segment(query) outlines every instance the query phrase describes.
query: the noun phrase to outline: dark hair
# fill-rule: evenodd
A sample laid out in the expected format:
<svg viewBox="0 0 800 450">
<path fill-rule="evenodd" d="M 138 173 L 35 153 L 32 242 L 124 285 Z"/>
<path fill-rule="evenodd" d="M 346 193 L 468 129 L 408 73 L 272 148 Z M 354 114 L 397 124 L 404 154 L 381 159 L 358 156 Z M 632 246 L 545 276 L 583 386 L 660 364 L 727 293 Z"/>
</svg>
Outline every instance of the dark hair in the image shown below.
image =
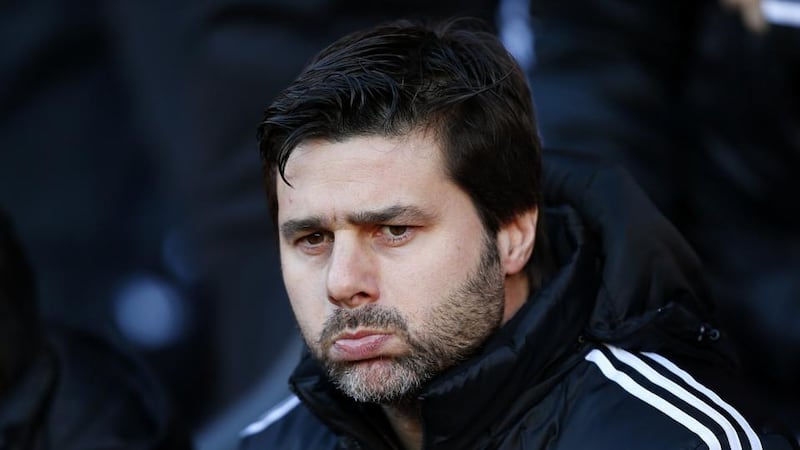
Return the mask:
<svg viewBox="0 0 800 450">
<path fill-rule="evenodd" d="M 279 95 L 266 111 L 257 131 L 272 222 L 277 223 L 276 183 L 279 175 L 285 183 L 284 169 L 293 149 L 305 140 L 318 138 L 336 141 L 363 135 L 397 136 L 421 129 L 432 130 L 442 149 L 446 172 L 471 198 L 488 232 L 493 234 L 515 215 L 539 204 L 541 151 L 529 88 L 523 72 L 495 35 L 477 28 L 477 21 L 461 19 L 431 26 L 415 22 L 401 21 L 348 35 L 330 45 L 313 58 L 293 83 Z"/>
</svg>

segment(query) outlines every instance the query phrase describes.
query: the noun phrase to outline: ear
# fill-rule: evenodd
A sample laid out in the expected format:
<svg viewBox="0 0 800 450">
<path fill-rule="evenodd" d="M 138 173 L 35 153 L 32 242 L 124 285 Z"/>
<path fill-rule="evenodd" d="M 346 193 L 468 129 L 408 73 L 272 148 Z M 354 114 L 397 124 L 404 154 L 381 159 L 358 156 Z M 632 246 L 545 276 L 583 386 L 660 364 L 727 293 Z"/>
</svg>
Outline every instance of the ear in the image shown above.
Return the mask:
<svg viewBox="0 0 800 450">
<path fill-rule="evenodd" d="M 534 246 L 538 216 L 538 209 L 534 207 L 526 211 L 516 215 L 512 220 L 501 226 L 497 235 L 497 242 L 498 252 L 502 266 L 507 276 L 516 274 L 522 271 L 531 256 Z"/>
</svg>

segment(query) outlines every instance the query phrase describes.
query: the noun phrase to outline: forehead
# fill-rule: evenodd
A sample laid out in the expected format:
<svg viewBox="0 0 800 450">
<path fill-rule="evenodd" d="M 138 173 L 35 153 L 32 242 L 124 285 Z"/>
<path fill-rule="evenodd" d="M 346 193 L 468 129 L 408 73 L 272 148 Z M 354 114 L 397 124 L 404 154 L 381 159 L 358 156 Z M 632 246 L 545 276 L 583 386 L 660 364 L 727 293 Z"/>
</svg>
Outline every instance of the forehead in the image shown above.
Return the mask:
<svg viewBox="0 0 800 450">
<path fill-rule="evenodd" d="M 341 141 L 311 140 L 304 142 L 296 147 L 287 162 L 285 173 L 289 186 L 281 178 L 277 177 L 278 218 L 280 223 L 287 215 L 326 215 L 350 212 L 367 208 L 383 208 L 400 204 L 414 204 L 431 203 L 435 195 L 445 195 L 447 190 L 458 189 L 450 180 L 443 169 L 440 145 L 430 133 L 419 132 L 396 137 L 376 136 L 356 136 Z"/>
<path fill-rule="evenodd" d="M 356 165 L 368 166 L 373 170 L 383 167 L 418 171 L 427 169 L 432 170 L 440 170 L 441 150 L 438 142 L 434 137 L 432 132 L 417 131 L 411 133 L 395 136 L 369 135 L 355 136 L 340 140 L 312 139 L 304 141 L 294 149 L 286 165 L 286 177 L 292 185 L 294 179 L 302 177 L 304 167 L 321 163 L 327 165 Z"/>
</svg>

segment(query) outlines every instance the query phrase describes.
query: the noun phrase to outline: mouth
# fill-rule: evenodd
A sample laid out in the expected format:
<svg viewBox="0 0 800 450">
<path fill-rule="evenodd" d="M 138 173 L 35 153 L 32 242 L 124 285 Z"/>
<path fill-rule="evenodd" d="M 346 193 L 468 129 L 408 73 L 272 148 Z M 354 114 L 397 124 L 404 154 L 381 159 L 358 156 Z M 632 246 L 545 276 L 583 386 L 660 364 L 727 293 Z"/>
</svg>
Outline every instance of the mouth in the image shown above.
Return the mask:
<svg viewBox="0 0 800 450">
<path fill-rule="evenodd" d="M 360 330 L 360 331 L 349 333 L 344 333 L 335 338 L 332 346 L 330 350 L 332 359 L 340 361 L 355 362 L 379 358 L 386 355 L 391 349 L 391 342 L 393 335 L 389 333 L 376 331 Z"/>
</svg>

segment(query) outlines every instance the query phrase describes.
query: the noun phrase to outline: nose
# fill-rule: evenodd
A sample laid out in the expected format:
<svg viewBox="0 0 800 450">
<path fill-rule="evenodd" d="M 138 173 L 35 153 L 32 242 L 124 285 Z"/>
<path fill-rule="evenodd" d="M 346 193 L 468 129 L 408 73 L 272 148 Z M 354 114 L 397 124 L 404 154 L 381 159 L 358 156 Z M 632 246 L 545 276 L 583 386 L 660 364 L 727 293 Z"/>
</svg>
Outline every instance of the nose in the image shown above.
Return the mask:
<svg viewBox="0 0 800 450">
<path fill-rule="evenodd" d="M 359 242 L 357 238 L 353 237 L 337 236 L 329 260 L 327 276 L 327 290 L 328 300 L 335 305 L 348 308 L 354 308 L 377 301 L 379 297 L 377 269 L 372 252 L 367 244 Z"/>
</svg>

